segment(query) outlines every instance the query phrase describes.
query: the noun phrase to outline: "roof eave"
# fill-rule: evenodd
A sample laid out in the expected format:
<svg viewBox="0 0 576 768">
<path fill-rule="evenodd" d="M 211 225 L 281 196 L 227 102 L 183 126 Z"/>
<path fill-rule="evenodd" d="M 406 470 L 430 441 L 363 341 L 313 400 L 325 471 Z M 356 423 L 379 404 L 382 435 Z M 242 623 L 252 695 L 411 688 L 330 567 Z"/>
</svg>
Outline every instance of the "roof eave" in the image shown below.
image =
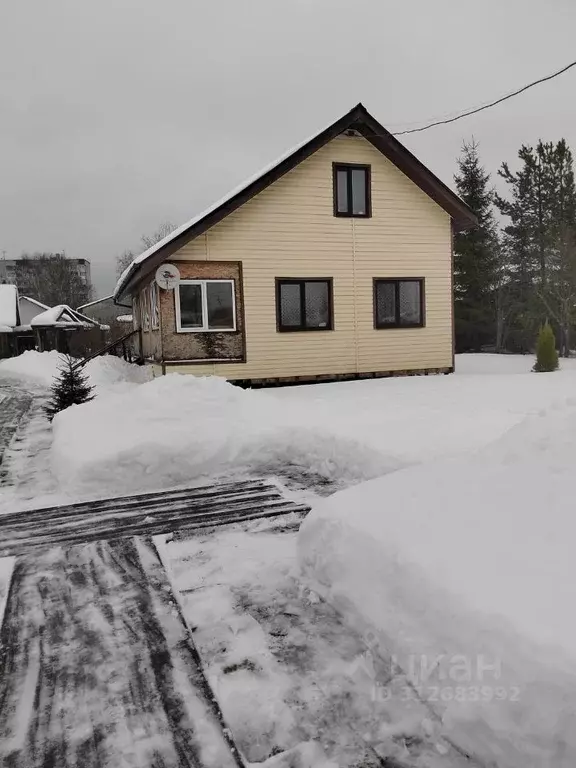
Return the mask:
<svg viewBox="0 0 576 768">
<path fill-rule="evenodd" d="M 454 231 L 460 231 L 478 226 L 476 216 L 460 198 L 425 166 L 389 132 L 360 103 L 347 113 L 279 163 L 208 214 L 173 238 L 144 261 L 130 265 L 124 282 L 113 295 L 116 305 L 124 297 L 131 294 L 141 278 L 148 274 L 183 246 L 206 231 L 309 157 L 327 143 L 349 128 L 356 129 L 451 216 Z"/>
</svg>

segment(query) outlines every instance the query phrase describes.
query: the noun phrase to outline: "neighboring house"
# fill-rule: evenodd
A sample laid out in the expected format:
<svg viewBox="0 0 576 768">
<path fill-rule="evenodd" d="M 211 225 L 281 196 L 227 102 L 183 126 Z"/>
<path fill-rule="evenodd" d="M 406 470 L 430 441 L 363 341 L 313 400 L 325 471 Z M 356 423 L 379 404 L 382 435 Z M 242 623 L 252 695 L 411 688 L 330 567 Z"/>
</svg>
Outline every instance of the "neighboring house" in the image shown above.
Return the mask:
<svg viewBox="0 0 576 768">
<path fill-rule="evenodd" d="M 40 352 L 54 350 L 75 356 L 83 356 L 93 352 L 104 344 L 105 340 L 104 334 L 108 326 L 102 326 L 96 321 L 75 311 L 67 305 L 57 305 L 39 314 L 31 320 L 31 325 L 37 338 L 37 347 Z"/>
<path fill-rule="evenodd" d="M 258 384 L 431 372 L 452 372 L 454 365 L 452 280 L 452 232 L 474 226 L 477 221 L 469 208 L 360 105 L 216 204 L 137 257 L 120 278 L 114 296 L 118 303 L 133 299 L 134 324 L 141 332 L 143 355 L 154 365 L 155 373 L 172 371 L 219 375 L 243 383 Z M 177 265 L 181 280 L 173 291 L 158 288 L 154 279 L 157 268 L 166 263 Z"/>
</svg>

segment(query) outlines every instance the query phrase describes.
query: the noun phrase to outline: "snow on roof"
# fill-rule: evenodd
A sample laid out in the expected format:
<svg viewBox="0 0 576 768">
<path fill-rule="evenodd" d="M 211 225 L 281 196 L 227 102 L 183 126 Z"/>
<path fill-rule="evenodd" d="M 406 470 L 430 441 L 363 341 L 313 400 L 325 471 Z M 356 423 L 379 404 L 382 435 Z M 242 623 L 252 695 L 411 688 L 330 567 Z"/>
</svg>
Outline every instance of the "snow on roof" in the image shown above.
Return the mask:
<svg viewBox="0 0 576 768">
<path fill-rule="evenodd" d="M 89 327 L 98 326 L 99 324 L 87 317 L 77 312 L 66 305 L 58 305 L 39 314 L 31 320 L 31 325 L 37 327 L 45 327 L 49 326 L 60 327 Z"/>
<path fill-rule="evenodd" d="M 227 194 L 191 219 L 174 230 L 161 240 L 136 257 L 120 275 L 114 291 L 113 297 L 117 297 L 120 293 L 137 266 L 142 263 L 167 244 L 223 205 L 263 176 L 275 168 L 329 127 L 330 123 L 289 149 L 280 156 L 244 181 Z"/>
<path fill-rule="evenodd" d="M 33 304 L 41 308 L 46 310 L 50 308 L 46 305 L 37 300 L 27 296 L 20 296 L 19 299 L 20 302 L 25 301 L 31 302 Z"/>
<path fill-rule="evenodd" d="M 12 327 L 0 324 L 0 333 L 10 333 L 15 329 Z"/>
<path fill-rule="evenodd" d="M 205 210 L 174 230 L 164 238 L 136 257 L 121 274 L 114 291 L 113 297 L 118 298 L 123 292 L 131 277 L 140 265 L 168 244 L 215 212 L 238 195 L 249 188 L 253 184 L 271 172 L 317 138 L 333 129 L 340 121 L 360 110 L 371 118 L 362 104 L 358 104 L 352 111 L 338 120 L 327 125 L 304 140 L 292 147 L 278 158 L 250 177 Z M 393 139 L 397 146 L 395 152 L 398 156 L 402 154 L 407 155 L 411 164 L 416 164 L 419 171 L 440 185 L 451 198 L 468 211 L 467 218 L 471 221 L 477 218 L 457 195 L 421 163 L 399 142 Z M 381 127 L 383 132 L 389 140 L 394 136 Z"/>
<path fill-rule="evenodd" d="M 133 317 L 130 313 L 126 315 L 121 315 L 116 318 L 118 322 L 125 323 L 132 323 L 133 321 Z"/>
<path fill-rule="evenodd" d="M 18 294 L 16 286 L 11 284 L 0 284 L 0 325 L 11 330 L 19 324 Z"/>
<path fill-rule="evenodd" d="M 87 308 L 105 301 L 112 300 L 114 297 L 114 295 L 110 295 L 95 300 L 80 306 L 76 309 L 79 311 L 83 310 Z"/>
</svg>

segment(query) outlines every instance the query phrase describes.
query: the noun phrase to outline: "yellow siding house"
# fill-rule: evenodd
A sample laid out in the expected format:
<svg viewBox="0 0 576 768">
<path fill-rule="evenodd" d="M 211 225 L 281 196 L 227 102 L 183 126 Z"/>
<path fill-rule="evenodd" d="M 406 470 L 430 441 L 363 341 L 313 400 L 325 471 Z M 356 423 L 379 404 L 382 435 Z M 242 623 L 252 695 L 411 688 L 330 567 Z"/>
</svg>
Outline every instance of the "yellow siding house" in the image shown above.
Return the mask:
<svg viewBox="0 0 576 768">
<path fill-rule="evenodd" d="M 133 301 L 133 318 L 144 357 L 161 373 L 177 371 L 203 375 L 212 374 L 251 385 L 419 373 L 449 373 L 454 368 L 452 232 L 475 226 L 475 217 L 462 200 L 427 169 L 359 104 L 335 123 L 294 150 L 232 194 L 137 257 L 120 278 L 114 295 L 117 302 Z M 170 264 L 178 282 L 172 289 L 161 288 L 155 278 L 159 266 Z"/>
</svg>

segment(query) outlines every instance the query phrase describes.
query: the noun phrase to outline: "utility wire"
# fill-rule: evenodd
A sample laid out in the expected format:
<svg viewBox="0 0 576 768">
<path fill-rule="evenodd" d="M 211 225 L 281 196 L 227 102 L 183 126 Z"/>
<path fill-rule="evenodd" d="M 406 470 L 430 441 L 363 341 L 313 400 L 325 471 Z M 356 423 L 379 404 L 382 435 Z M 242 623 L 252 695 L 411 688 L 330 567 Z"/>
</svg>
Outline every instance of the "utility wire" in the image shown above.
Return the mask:
<svg viewBox="0 0 576 768">
<path fill-rule="evenodd" d="M 451 123 L 463 118 L 493 107 L 522 93 L 535 86 L 551 80 L 563 74 L 572 68 L 576 66 L 576 61 L 573 62 L 554 73 L 532 82 L 515 91 L 504 96 L 494 101 L 474 109 L 470 110 L 451 118 L 430 123 L 422 127 L 402 131 L 393 133 L 394 136 L 398 136 L 403 135 L 421 132 L 437 126 Z"/>
</svg>

